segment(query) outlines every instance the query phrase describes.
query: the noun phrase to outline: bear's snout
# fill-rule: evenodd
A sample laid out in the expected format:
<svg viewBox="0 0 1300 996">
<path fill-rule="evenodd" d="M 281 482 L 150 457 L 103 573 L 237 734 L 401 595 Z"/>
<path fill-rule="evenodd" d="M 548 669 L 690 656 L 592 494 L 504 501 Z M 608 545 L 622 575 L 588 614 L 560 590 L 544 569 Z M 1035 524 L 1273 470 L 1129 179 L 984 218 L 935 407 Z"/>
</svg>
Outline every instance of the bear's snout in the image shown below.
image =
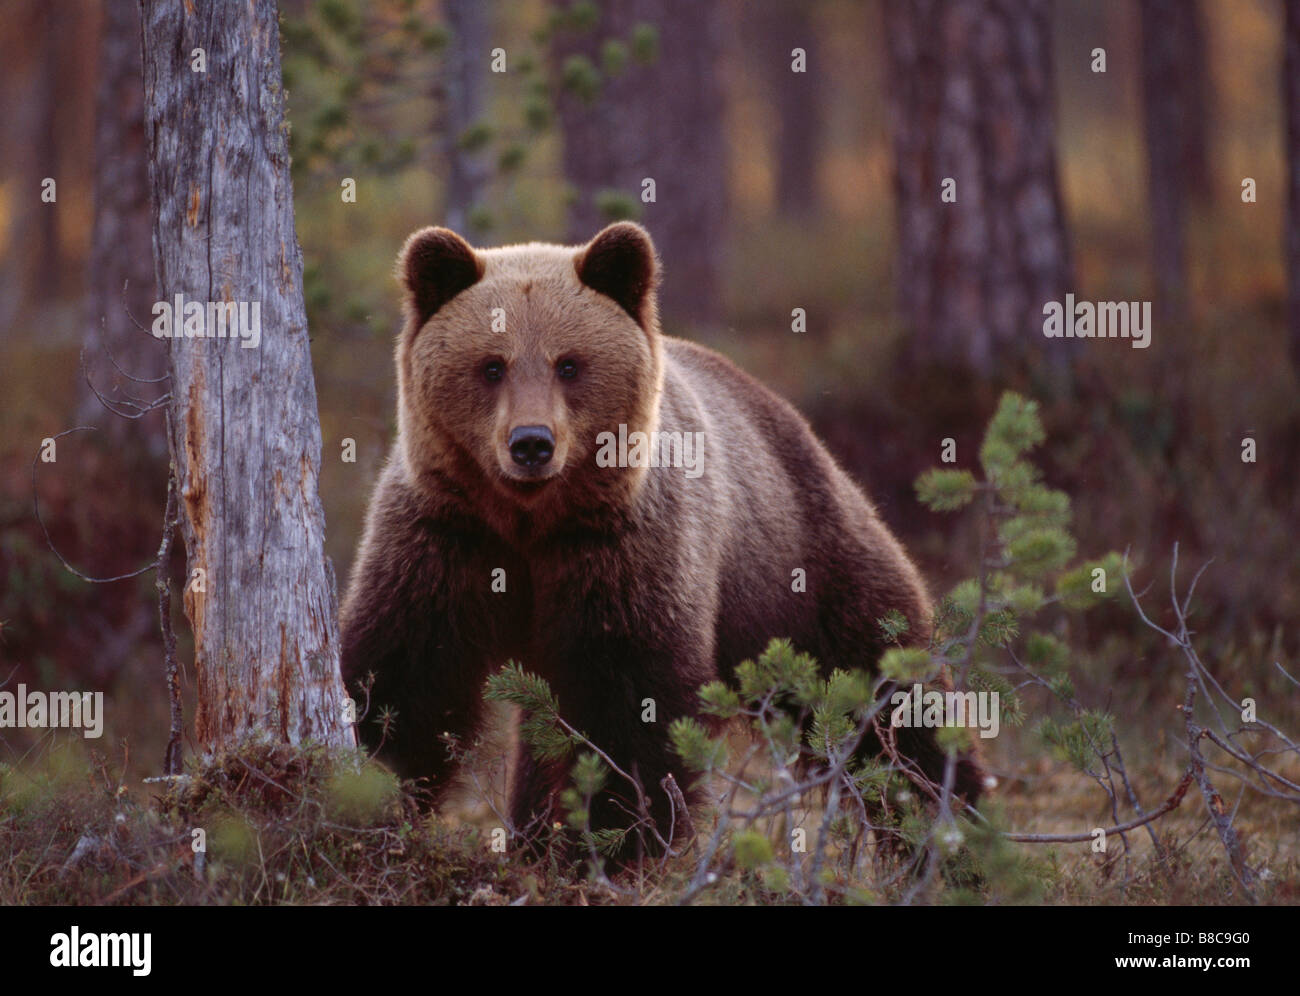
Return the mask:
<svg viewBox="0 0 1300 996">
<path fill-rule="evenodd" d="M 520 466 L 530 469 L 540 468 L 551 461 L 555 448 L 555 438 L 550 429 L 541 425 L 531 425 L 512 428 L 508 438 L 508 445 L 513 461 Z"/>
</svg>

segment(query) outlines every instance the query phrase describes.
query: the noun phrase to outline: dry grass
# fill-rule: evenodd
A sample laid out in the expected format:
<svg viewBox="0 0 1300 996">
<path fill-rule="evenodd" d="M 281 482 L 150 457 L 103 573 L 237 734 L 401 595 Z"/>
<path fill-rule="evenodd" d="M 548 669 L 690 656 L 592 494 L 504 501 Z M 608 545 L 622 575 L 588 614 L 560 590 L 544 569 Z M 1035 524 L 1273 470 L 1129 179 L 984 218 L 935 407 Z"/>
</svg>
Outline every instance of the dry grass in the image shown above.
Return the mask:
<svg viewBox="0 0 1300 996">
<path fill-rule="evenodd" d="M 211 760 L 178 782 L 123 786 L 106 758 L 84 756 L 73 746 L 56 747 L 16 768 L 0 767 L 0 904 L 139 905 L 506 905 L 672 904 L 680 900 L 695 870 L 698 852 L 613 875 L 613 889 L 591 879 L 571 849 L 556 839 L 532 850 L 512 844 L 504 854 L 493 849 L 493 833 L 501 821 L 470 780 L 459 805 L 443 817 L 427 817 L 385 771 L 371 764 L 358 768 L 320 753 L 264 744 Z M 1168 855 L 1160 861 L 1145 830 L 1129 832 L 1130 857 L 1116 838 L 1103 856 L 1086 844 L 1036 845 L 970 841 L 979 872 L 972 875 L 964 858 L 945 861 L 945 874 L 911 901 L 1134 905 L 1227 905 L 1243 901 L 1195 791 L 1155 826 Z M 1000 826 L 1022 832 L 1069 833 L 1110 823 L 1103 792 L 1065 764 L 1044 760 L 1031 771 L 1004 778 L 988 809 Z M 1264 903 L 1291 904 L 1300 899 L 1300 855 L 1290 811 L 1247 794 L 1236 816 L 1254 862 L 1268 870 L 1257 897 Z M 860 863 L 861 877 L 847 879 L 832 853 L 827 884 L 833 902 L 900 902 L 914 881 L 895 855 L 875 854 Z M 752 868 L 727 857 L 717 880 L 696 897 L 698 904 L 797 904 L 803 899 L 768 867 Z M 1176 764 L 1155 763 L 1134 773 L 1138 791 L 1150 809 L 1178 779 Z M 814 829 L 821 818 L 816 800 L 807 800 L 795 823 Z M 696 824 L 704 837 L 711 831 L 711 813 L 702 810 Z M 500 755 L 498 743 L 479 764 L 492 768 Z M 195 830 L 205 835 L 205 851 L 194 851 Z"/>
</svg>

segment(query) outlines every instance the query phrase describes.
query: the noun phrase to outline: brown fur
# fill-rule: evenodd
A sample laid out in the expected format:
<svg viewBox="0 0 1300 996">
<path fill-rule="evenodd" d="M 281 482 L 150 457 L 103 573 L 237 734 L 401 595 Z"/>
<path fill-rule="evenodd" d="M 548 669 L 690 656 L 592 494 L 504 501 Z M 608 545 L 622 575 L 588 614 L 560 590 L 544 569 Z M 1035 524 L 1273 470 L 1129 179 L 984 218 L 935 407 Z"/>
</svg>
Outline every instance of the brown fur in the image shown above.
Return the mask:
<svg viewBox="0 0 1300 996">
<path fill-rule="evenodd" d="M 480 719 L 483 678 L 510 657 L 550 681 L 564 715 L 661 799 L 658 781 L 669 772 L 690 783 L 668 742 L 667 728 L 676 717 L 698 713 L 697 687 L 761 652 L 771 636 L 784 636 L 829 668 L 871 666 L 883 649 L 877 620 L 892 608 L 904 613 L 918 642 L 928 635 L 931 607 L 917 570 L 868 502 L 792 407 L 715 352 L 660 334 L 654 305 L 658 270 L 650 237 L 638 226 L 621 222 L 580 248 L 535 244 L 474 251 L 446 229 L 424 229 L 409 238 L 398 267 L 409 293 L 406 325 L 397 343 L 399 437 L 375 490 L 342 614 L 344 672 L 350 685 L 373 671 L 372 713 L 388 704 L 399 716 L 383 754 L 402 776 L 428 778 L 438 792 L 452 775 L 438 733 L 472 736 Z M 682 468 L 600 468 L 594 463 L 598 433 L 636 430 L 704 432 L 704 475 L 689 479 Z M 518 824 L 546 812 L 566 773 L 524 762 L 512 807 Z M 513 464 L 506 442 L 512 427 L 543 424 L 555 433 L 555 457 L 540 475 Z M 942 757 L 929 731 L 900 730 L 900 745 L 933 777 L 941 777 Z M 959 768 L 958 788 L 973 800 L 979 793 L 979 768 L 967 759 Z M 592 807 L 596 825 L 627 825 L 612 798 Z M 557 377 L 555 364 L 569 358 L 579 365 L 572 381 Z M 491 359 L 504 363 L 505 377 L 491 384 L 483 372 Z M 792 569 L 807 571 L 807 592 L 791 591 Z M 507 592 L 491 592 L 493 569 L 506 569 Z M 657 723 L 640 721 L 645 698 L 656 700 Z"/>
</svg>

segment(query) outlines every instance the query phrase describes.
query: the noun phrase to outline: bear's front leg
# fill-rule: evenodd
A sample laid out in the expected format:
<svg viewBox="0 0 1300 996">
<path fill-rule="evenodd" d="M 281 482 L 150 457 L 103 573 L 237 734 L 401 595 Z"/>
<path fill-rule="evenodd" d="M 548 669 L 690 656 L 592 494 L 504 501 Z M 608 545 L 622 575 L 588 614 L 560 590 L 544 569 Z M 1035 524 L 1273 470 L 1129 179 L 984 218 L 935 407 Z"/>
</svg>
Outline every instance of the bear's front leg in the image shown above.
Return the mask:
<svg viewBox="0 0 1300 996">
<path fill-rule="evenodd" d="M 603 791 L 592 801 L 589 811 L 593 830 L 640 828 L 647 849 L 682 831 L 687 814 L 675 810 L 660 781 L 671 773 L 689 801 L 692 777 L 671 745 L 668 729 L 676 718 L 699 714 L 698 688 L 713 678 L 711 617 L 707 606 L 687 606 L 666 571 L 640 572 L 630 567 L 611 578 L 608 565 L 620 563 L 620 558 L 580 549 L 569 552 L 563 574 L 535 573 L 538 621 L 550 620 L 537 627 L 538 660 L 532 668 L 548 680 L 558 701 L 559 715 L 640 784 L 641 796 L 625 776 L 609 770 Z M 527 746 L 523 744 L 512 805 L 515 828 L 526 833 L 541 821 L 565 821 L 558 794 L 570 784 L 575 755 L 558 764 L 541 764 L 526 756 Z M 633 829 L 626 839 L 623 856 L 634 857 L 638 833 Z M 673 618 L 670 626 L 653 613 L 656 605 Z M 664 583 L 664 590 L 655 590 L 656 577 Z M 643 823 L 647 817 L 654 822 L 654 831 Z"/>
<path fill-rule="evenodd" d="M 490 536 L 424 515 L 416 502 L 399 488 L 390 488 L 372 510 L 341 614 L 342 670 L 349 693 L 358 701 L 358 713 L 367 700 L 364 682 L 373 673 L 366 714 L 359 727 L 362 742 L 403 778 L 421 779 L 432 803 L 439 801 L 455 772 L 441 734 L 450 733 L 468 745 L 478 731 L 483 708 L 483 683 L 488 671 L 506 659 L 508 631 L 527 615 L 524 570 L 507 571 L 506 591 L 493 591 L 494 571 L 510 567 L 507 554 Z"/>
</svg>

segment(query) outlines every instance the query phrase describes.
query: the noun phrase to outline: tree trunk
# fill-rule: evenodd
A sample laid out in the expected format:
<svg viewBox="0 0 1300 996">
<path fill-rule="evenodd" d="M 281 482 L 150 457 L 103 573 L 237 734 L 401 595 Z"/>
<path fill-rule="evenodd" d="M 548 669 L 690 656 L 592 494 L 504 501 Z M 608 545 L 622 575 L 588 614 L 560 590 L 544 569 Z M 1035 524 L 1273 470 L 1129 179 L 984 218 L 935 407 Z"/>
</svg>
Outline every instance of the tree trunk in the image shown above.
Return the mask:
<svg viewBox="0 0 1300 996">
<path fill-rule="evenodd" d="M 38 181 L 42 184 L 47 177 L 56 181 L 56 202 L 50 203 L 40 202 L 38 252 L 33 255 L 39 260 L 33 285 L 34 296 L 46 305 L 63 292 L 64 254 L 58 226 L 59 203 L 66 204 L 71 192 L 66 177 L 61 175 L 59 149 L 60 120 L 66 113 L 60 114 L 60 86 L 63 68 L 63 19 L 65 12 L 55 3 L 48 3 L 43 11 L 42 40 L 44 58 L 36 96 L 36 105 L 39 109 L 34 143 L 37 151 Z M 57 200 L 60 182 L 64 184 L 62 203 Z M 35 188 L 37 196 L 42 193 L 42 186 Z"/>
<path fill-rule="evenodd" d="M 487 71 L 490 47 L 488 40 L 488 12 L 486 0 L 445 0 L 445 15 L 452 35 L 444 111 L 443 135 L 447 167 L 445 225 L 474 241 L 481 233 L 471 229 L 471 209 L 481 202 L 491 173 L 485 153 L 467 151 L 459 147 L 459 140 L 468 128 L 483 117 L 486 107 Z"/>
<path fill-rule="evenodd" d="M 592 104 L 573 92 L 564 91 L 557 102 L 563 142 L 563 173 L 578 194 L 569 216 L 569 240 L 585 241 L 612 219 L 597 206 L 598 194 L 613 190 L 637 202 L 665 264 L 660 301 L 661 313 L 668 322 L 715 322 L 721 313 L 722 261 L 726 214 L 726 178 L 724 97 L 721 80 L 724 4 L 697 0 L 612 0 L 600 6 L 601 15 L 592 32 L 565 32 L 555 48 L 560 65 L 572 55 L 585 55 L 601 72 L 601 92 Z M 637 24 L 651 24 L 658 33 L 657 57 L 649 65 L 630 58 L 622 74 L 604 73 L 600 49 L 610 38 L 627 42 Z M 654 179 L 655 202 L 643 203 L 643 181 Z"/>
<path fill-rule="evenodd" d="M 806 0 L 762 0 L 754 26 L 761 35 L 755 48 L 763 53 L 761 79 L 775 110 L 777 126 L 775 138 L 775 199 L 778 212 L 785 217 L 803 218 L 813 214 L 818 206 L 817 168 L 821 155 L 826 72 L 827 68 L 821 61 L 813 5 Z M 805 50 L 805 72 L 792 71 L 792 51 L 797 48 Z"/>
<path fill-rule="evenodd" d="M 155 397 L 158 387 L 138 384 L 119 373 L 114 364 L 131 377 L 151 379 L 166 373 L 166 352 L 162 344 L 138 328 L 131 319 L 147 325 L 156 294 L 151 239 L 152 224 L 143 118 L 143 81 L 140 44 L 140 11 L 134 3 L 104 3 L 99 62 L 95 133 L 95 190 L 93 235 L 87 274 L 87 309 L 84 339 L 86 364 L 97 390 L 111 401 L 126 395 Z M 129 445 L 158 459 L 165 457 L 167 443 L 160 432 L 148 438 L 134 421 L 109 415 L 85 383 L 78 369 L 80 420 L 99 423 L 114 446 Z"/>
<path fill-rule="evenodd" d="M 1285 250 L 1289 297 L 1288 320 L 1291 359 L 1296 372 L 1300 376 L 1300 0 L 1285 0 L 1285 45 L 1283 81 L 1286 124 L 1286 147 L 1288 182 Z"/>
<path fill-rule="evenodd" d="M 155 215 L 153 238 L 158 284 L 164 302 L 234 302 L 246 306 L 246 338 L 172 338 L 168 344 L 171 385 L 170 442 L 180 494 L 180 523 L 190 568 L 183 603 L 194 634 L 198 696 L 196 738 L 208 748 L 228 747 L 255 733 L 291 743 L 353 744 L 340 674 L 334 574 L 323 550 L 324 519 L 318 495 L 321 441 L 302 290 L 302 261 L 296 239 L 280 66 L 278 22 L 274 0 L 212 0 L 197 14 L 170 0 L 144 0 L 145 117 Z M 206 73 L 190 69 L 195 48 L 205 52 Z M 250 329 L 259 306 L 261 334 L 255 349 Z M 193 579 L 203 571 L 203 591 Z"/>
<path fill-rule="evenodd" d="M 1186 315 L 1187 275 L 1184 238 L 1185 206 L 1192 196 L 1204 196 L 1210 185 L 1206 153 L 1206 74 L 1204 33 L 1198 4 L 1189 0 L 1140 0 L 1143 105 L 1148 162 L 1148 190 L 1157 316 L 1167 322 L 1181 321 Z"/>
<path fill-rule="evenodd" d="M 894 149 L 899 249 L 897 268 L 901 310 L 913 333 L 908 352 L 913 363 L 966 366 L 984 377 L 1030 348 L 1043 346 L 1043 304 L 1062 300 L 1070 284 L 1070 259 L 1056 174 L 1049 18 L 1046 0 L 887 0 L 884 9 L 890 77 L 890 114 Z M 940 195 L 947 177 L 955 181 L 955 203 L 943 203 Z M 1049 354 L 1062 359 L 1060 347 Z"/>
</svg>

